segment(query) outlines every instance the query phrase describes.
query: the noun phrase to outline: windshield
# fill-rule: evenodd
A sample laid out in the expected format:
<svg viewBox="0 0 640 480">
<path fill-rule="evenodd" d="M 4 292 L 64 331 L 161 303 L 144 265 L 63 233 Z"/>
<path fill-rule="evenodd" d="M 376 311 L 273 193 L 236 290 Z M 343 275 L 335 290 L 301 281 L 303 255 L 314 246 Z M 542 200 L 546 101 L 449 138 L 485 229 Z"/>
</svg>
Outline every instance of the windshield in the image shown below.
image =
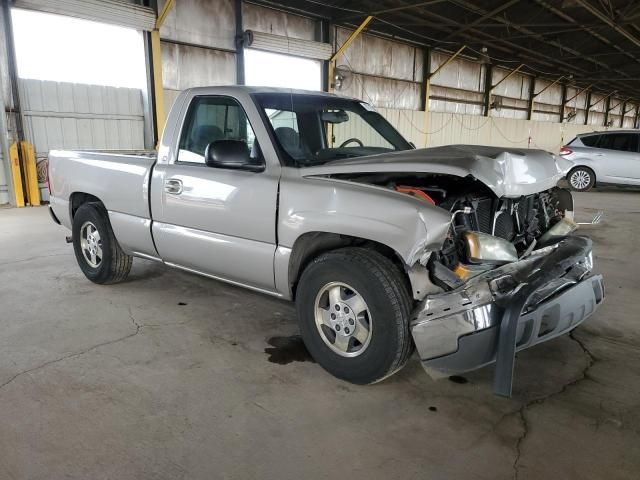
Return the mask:
<svg viewBox="0 0 640 480">
<path fill-rule="evenodd" d="M 368 104 L 354 100 L 311 94 L 267 93 L 254 95 L 256 100 L 273 132 L 275 140 L 286 165 L 300 167 L 321 165 L 331 161 L 413 148 L 381 115 L 373 110 Z"/>
</svg>

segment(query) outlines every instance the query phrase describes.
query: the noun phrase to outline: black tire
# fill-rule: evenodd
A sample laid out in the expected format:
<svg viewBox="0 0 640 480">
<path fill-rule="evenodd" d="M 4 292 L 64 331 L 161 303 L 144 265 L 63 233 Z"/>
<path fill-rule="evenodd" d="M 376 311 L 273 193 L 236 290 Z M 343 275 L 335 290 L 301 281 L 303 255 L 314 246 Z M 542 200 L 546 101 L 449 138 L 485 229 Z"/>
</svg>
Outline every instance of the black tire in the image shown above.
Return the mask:
<svg viewBox="0 0 640 480">
<path fill-rule="evenodd" d="M 596 181 L 596 177 L 594 171 L 588 167 L 580 166 L 581 167 L 576 167 L 571 170 L 566 177 L 570 187 L 573 190 L 582 192 L 587 191 L 594 187 Z M 583 180 L 579 184 L 578 176 Z M 585 180 L 589 180 L 585 183 L 584 182 Z"/>
<path fill-rule="evenodd" d="M 299 326 L 305 345 L 314 359 L 326 370 L 334 376 L 355 384 L 371 384 L 382 380 L 401 369 L 414 350 L 409 328 L 409 322 L 412 303 L 405 281 L 398 268 L 390 260 L 379 253 L 370 249 L 350 247 L 337 250 L 320 255 L 307 266 L 300 279 L 296 293 L 296 303 Z M 332 282 L 342 282 L 352 287 L 364 300 L 371 314 L 371 337 L 366 349 L 356 357 L 344 357 L 333 351 L 324 341 L 315 320 L 316 298 L 323 287 Z"/>
<path fill-rule="evenodd" d="M 73 243 L 76 259 L 81 270 L 88 279 L 97 284 L 111 284 L 120 282 L 126 279 L 131 269 L 133 259 L 122 250 L 115 237 L 109 221 L 107 212 L 100 203 L 85 203 L 79 207 L 73 218 Z M 93 225 L 98 232 L 103 256 L 96 266 L 91 265 L 90 258 L 85 258 L 81 242 L 81 232 L 83 227 L 88 222 Z"/>
</svg>

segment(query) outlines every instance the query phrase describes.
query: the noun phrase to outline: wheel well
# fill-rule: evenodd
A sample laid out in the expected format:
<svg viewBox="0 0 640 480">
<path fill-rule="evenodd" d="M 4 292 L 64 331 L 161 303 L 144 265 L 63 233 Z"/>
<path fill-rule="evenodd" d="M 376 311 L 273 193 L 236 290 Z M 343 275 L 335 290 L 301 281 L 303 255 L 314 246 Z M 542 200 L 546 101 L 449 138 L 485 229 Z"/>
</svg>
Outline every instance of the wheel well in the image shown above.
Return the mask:
<svg viewBox="0 0 640 480">
<path fill-rule="evenodd" d="M 341 248 L 349 246 L 355 246 L 372 249 L 390 259 L 398 268 L 405 281 L 405 286 L 411 293 L 410 281 L 405 269 L 404 261 L 396 251 L 386 245 L 370 240 L 358 237 L 325 232 L 309 232 L 300 236 L 294 244 L 289 262 L 288 277 L 290 279 L 292 298 L 295 298 L 296 289 L 299 278 L 306 267 L 315 258 L 324 253 Z"/>
<path fill-rule="evenodd" d="M 70 214 L 70 218 L 72 221 L 76 212 L 80 206 L 86 203 L 91 202 L 99 203 L 102 206 L 104 206 L 100 199 L 90 194 L 82 192 L 74 192 L 70 197 L 69 204 Z"/>
</svg>

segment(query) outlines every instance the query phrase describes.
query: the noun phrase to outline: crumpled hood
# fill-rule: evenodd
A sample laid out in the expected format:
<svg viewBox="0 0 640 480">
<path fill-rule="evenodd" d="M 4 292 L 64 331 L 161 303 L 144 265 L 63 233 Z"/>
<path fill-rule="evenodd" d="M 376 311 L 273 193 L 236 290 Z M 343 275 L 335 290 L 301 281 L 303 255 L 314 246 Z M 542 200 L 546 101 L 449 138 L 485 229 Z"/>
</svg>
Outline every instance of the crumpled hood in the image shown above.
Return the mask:
<svg viewBox="0 0 640 480">
<path fill-rule="evenodd" d="M 351 159 L 332 161 L 321 166 L 305 168 L 300 171 L 302 176 L 323 176 L 335 174 L 389 172 L 406 172 L 447 174 L 461 177 L 472 176 L 486 185 L 499 197 L 517 197 L 540 192 L 554 187 L 563 176 L 553 154 L 542 150 L 526 149 L 518 149 L 472 145 L 451 145 L 439 147 L 411 150 L 373 155 Z"/>
</svg>

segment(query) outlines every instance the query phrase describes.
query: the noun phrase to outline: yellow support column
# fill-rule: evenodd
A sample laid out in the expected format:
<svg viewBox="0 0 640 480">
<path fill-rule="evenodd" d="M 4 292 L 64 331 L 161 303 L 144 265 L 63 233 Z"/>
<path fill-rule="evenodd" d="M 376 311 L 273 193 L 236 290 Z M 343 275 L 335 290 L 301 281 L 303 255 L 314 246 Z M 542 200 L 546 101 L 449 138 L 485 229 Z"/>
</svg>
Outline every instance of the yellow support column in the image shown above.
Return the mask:
<svg viewBox="0 0 640 480">
<path fill-rule="evenodd" d="M 154 83 L 154 97 L 156 117 L 156 128 L 159 144 L 163 131 L 166 118 L 164 100 L 164 95 L 162 71 L 161 46 L 159 31 L 174 4 L 174 0 L 167 0 L 157 18 L 155 28 L 151 33 L 151 54 L 153 67 Z"/>
<path fill-rule="evenodd" d="M 165 120 L 164 95 L 162 71 L 161 58 L 161 51 L 159 30 L 155 30 L 151 32 L 151 51 L 153 67 L 154 81 L 154 96 L 156 120 L 156 129 L 159 143 L 162 136 Z"/>
<path fill-rule="evenodd" d="M 329 60 L 328 69 L 328 91 L 331 92 L 334 90 L 334 77 L 335 69 L 338 58 L 340 58 L 355 39 L 366 27 L 374 18 L 372 15 L 366 17 L 364 21 L 358 26 L 332 56 Z M 333 146 L 333 125 L 329 124 L 327 128 L 327 142 L 329 146 Z"/>
<path fill-rule="evenodd" d="M 16 207 L 25 207 L 25 192 L 23 191 L 22 174 L 20 164 L 20 158 L 18 152 L 18 146 L 16 142 L 10 146 L 9 150 L 13 184 L 15 195 Z"/>
</svg>

